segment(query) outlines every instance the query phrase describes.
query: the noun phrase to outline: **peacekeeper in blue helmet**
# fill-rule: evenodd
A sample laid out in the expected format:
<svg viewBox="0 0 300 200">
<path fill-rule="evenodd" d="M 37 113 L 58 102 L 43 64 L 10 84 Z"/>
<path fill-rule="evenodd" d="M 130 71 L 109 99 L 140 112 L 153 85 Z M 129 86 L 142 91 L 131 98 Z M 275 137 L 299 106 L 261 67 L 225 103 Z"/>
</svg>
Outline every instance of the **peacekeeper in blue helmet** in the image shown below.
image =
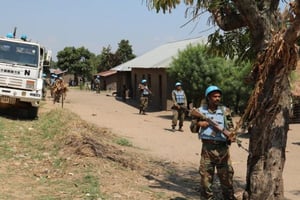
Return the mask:
<svg viewBox="0 0 300 200">
<path fill-rule="evenodd" d="M 100 77 L 101 76 L 97 75 L 94 80 L 95 87 L 96 93 L 100 93 Z"/>
<path fill-rule="evenodd" d="M 177 126 L 177 122 L 179 119 L 179 126 L 178 130 L 182 132 L 183 131 L 182 126 L 183 128 L 183 124 L 185 117 L 185 113 L 187 109 L 187 99 L 184 90 L 183 91 L 181 82 L 176 82 L 175 84 L 175 88 L 172 92 L 172 98 L 173 104 L 172 109 L 173 113 L 172 124 L 172 130 L 175 131 L 175 127 Z"/>
<path fill-rule="evenodd" d="M 199 137 L 202 142 L 202 147 L 199 171 L 201 178 L 201 194 L 202 198 L 207 199 L 215 199 L 212 188 L 214 177 L 215 168 L 217 170 L 217 174 L 219 178 L 222 190 L 223 198 L 227 200 L 231 200 L 235 199 L 234 195 L 233 184 L 233 176 L 234 172 L 231 161 L 229 149 L 230 145 L 227 140 L 226 136 L 222 132 L 215 130 L 207 121 L 199 119 L 201 120 L 198 122 L 199 130 Z M 212 119 L 215 122 L 221 127 L 229 130 L 233 128 L 232 118 L 231 118 L 229 109 L 224 106 L 220 104 L 222 95 L 222 91 L 219 87 L 212 85 L 207 88 L 205 92 L 205 99 L 206 103 L 203 104 L 197 109 L 208 118 Z"/>
<path fill-rule="evenodd" d="M 142 79 L 140 85 L 139 83 L 138 89 L 140 92 L 140 99 L 139 114 L 141 114 L 145 115 L 147 113 L 145 113 L 148 106 L 149 100 L 149 98 L 152 93 L 148 86 L 147 81 L 146 79 Z"/>
</svg>

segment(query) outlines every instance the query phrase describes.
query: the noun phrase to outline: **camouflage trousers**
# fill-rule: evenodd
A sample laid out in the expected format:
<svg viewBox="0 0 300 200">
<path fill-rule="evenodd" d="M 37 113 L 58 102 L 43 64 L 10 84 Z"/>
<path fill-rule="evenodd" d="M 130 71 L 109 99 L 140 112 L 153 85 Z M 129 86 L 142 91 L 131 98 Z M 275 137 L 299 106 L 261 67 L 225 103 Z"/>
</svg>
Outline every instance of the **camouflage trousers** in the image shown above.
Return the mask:
<svg viewBox="0 0 300 200">
<path fill-rule="evenodd" d="M 140 113 L 144 112 L 142 113 L 144 113 L 148 106 L 148 104 L 149 98 L 146 96 L 141 96 L 140 99 Z"/>
<path fill-rule="evenodd" d="M 177 123 L 178 119 L 179 121 L 179 127 L 182 127 L 183 125 L 183 124 L 185 117 L 185 111 L 182 109 L 173 109 L 173 113 L 172 124 L 172 128 L 173 126 L 176 127 Z"/>
<path fill-rule="evenodd" d="M 100 84 L 95 84 L 95 87 L 96 93 L 100 93 Z"/>
<path fill-rule="evenodd" d="M 201 191 L 202 199 L 209 200 L 218 199 L 214 196 L 212 187 L 214 178 L 215 170 L 216 169 L 218 177 L 219 178 L 222 191 L 223 199 L 226 200 L 231 200 L 235 199 L 234 197 L 233 182 L 233 177 L 234 171 L 231 162 L 229 150 L 229 146 L 225 142 L 220 144 L 212 144 L 203 142 L 202 147 L 201 157 L 199 171 L 201 178 Z"/>
</svg>

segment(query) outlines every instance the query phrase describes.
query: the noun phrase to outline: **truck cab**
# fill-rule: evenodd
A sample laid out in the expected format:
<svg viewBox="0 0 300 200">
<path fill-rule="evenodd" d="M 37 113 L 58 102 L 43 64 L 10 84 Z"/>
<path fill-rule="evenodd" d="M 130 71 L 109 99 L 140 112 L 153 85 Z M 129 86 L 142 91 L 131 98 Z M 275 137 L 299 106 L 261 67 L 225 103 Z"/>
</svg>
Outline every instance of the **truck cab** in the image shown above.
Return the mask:
<svg viewBox="0 0 300 200">
<path fill-rule="evenodd" d="M 24 37 L 19 39 L 9 36 L 5 37 L 0 37 L 0 109 L 9 106 L 26 110 L 28 118 L 33 118 L 37 117 L 39 105 L 42 98 L 43 80 L 43 63 L 50 56 L 47 56 L 45 48 L 40 46 L 40 44 L 26 40 Z"/>
</svg>

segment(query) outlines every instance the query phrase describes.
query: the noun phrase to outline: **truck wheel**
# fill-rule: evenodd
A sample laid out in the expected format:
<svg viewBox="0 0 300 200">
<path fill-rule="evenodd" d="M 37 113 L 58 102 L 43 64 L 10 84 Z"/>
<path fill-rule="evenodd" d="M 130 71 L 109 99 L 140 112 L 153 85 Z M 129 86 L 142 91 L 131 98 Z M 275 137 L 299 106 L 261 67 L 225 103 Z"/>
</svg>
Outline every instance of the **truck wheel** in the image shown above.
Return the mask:
<svg viewBox="0 0 300 200">
<path fill-rule="evenodd" d="M 28 118 L 33 119 L 37 118 L 38 112 L 38 107 L 31 107 L 29 108 L 28 109 Z"/>
</svg>

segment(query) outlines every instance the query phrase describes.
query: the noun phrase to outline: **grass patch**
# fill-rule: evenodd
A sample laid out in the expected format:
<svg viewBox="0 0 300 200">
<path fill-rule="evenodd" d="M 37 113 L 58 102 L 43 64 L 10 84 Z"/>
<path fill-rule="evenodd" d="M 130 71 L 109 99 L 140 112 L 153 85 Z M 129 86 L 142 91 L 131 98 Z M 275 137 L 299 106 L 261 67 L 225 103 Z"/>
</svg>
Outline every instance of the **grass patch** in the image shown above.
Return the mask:
<svg viewBox="0 0 300 200">
<path fill-rule="evenodd" d="M 98 178 L 91 174 L 87 174 L 89 175 L 84 176 L 82 180 L 81 179 L 82 190 L 84 191 L 82 191 L 86 198 L 87 199 L 96 199 L 100 197 L 101 197 L 101 195 L 99 187 L 100 187 L 99 180 Z"/>
<path fill-rule="evenodd" d="M 56 109 L 52 111 L 47 113 L 41 117 L 38 124 L 35 125 L 37 125 L 39 130 L 41 130 L 42 136 L 47 139 L 53 139 L 54 136 L 58 134 L 60 134 L 66 132 L 67 124 L 75 118 L 75 117 L 72 113 L 65 111 L 67 110 L 60 109 Z"/>
<path fill-rule="evenodd" d="M 133 145 L 128 139 L 124 138 L 119 138 L 115 140 L 115 143 L 122 146 L 132 147 Z"/>
<path fill-rule="evenodd" d="M 2 162 L 0 164 L 1 174 L 7 174 L 0 177 L 0 181 L 6 183 L 1 193 L 0 197 L 8 197 L 5 199 L 19 199 L 20 196 L 23 199 L 39 199 L 43 200 L 60 199 L 96 199 L 104 196 L 100 193 L 99 180 L 100 178 L 97 173 L 87 174 L 85 166 L 93 166 L 92 171 L 97 171 L 97 167 L 93 165 L 89 165 L 90 160 L 81 165 L 82 160 L 76 161 L 70 158 L 73 156 L 72 152 L 67 155 L 64 149 L 66 146 L 65 142 L 69 135 L 80 132 L 91 133 L 98 131 L 93 126 L 89 126 L 76 115 L 65 109 L 54 109 L 49 112 L 40 114 L 39 120 L 17 120 L 0 117 L 0 159 Z M 29 193 L 27 187 L 35 188 Z M 31 194 L 28 197 L 22 194 Z M 80 180 L 78 184 L 77 180 Z"/>
<path fill-rule="evenodd" d="M 89 124 L 81 119 L 75 114 L 66 109 L 57 108 L 40 114 L 38 120 L 15 120 L 0 116 L 0 180 L 3 184 L 0 194 L 0 199 L 18 199 L 57 200 L 62 199 L 66 200 L 81 199 L 89 200 L 122 199 L 148 199 L 149 194 L 156 199 L 170 199 L 168 195 L 161 191 L 157 192 L 153 188 L 147 187 L 149 182 L 145 181 L 140 173 L 147 168 L 147 172 L 156 172 L 156 166 L 152 169 L 148 169 L 147 159 L 134 152 L 128 151 L 129 148 L 120 148 L 120 146 L 132 147 L 133 145 L 127 138 L 117 138 L 108 128 L 100 128 L 94 125 Z"/>
</svg>

